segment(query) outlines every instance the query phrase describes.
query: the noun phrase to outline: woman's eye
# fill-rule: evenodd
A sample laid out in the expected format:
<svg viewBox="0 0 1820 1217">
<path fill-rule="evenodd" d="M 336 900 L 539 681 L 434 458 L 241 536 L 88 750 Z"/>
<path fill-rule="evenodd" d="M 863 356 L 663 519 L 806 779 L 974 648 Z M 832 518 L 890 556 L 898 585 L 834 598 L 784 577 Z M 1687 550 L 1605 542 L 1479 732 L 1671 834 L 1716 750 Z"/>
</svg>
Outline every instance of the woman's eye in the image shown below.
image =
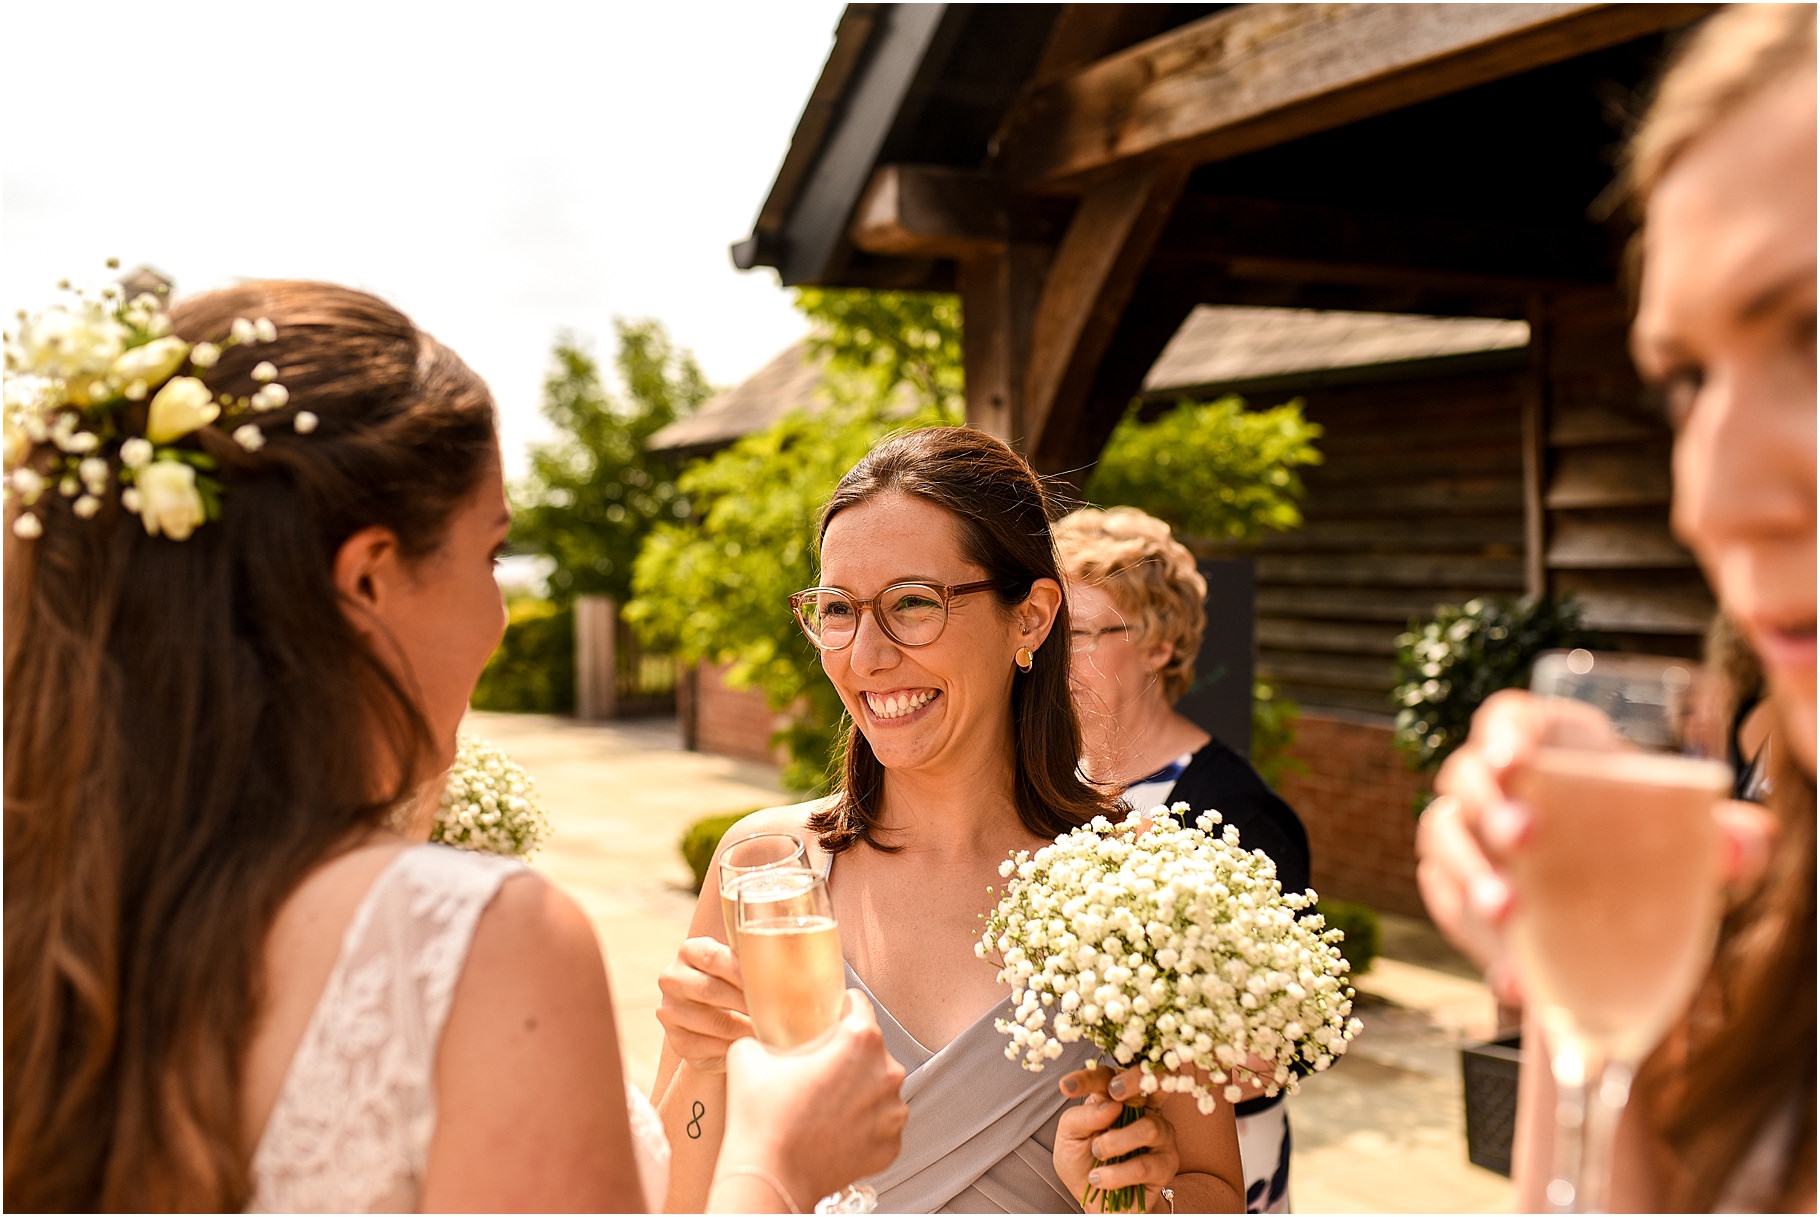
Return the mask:
<svg viewBox="0 0 1820 1217">
<path fill-rule="evenodd" d="M 844 601 L 830 601 L 819 606 L 818 612 L 825 619 L 843 618 L 852 614 L 852 607 Z"/>
</svg>

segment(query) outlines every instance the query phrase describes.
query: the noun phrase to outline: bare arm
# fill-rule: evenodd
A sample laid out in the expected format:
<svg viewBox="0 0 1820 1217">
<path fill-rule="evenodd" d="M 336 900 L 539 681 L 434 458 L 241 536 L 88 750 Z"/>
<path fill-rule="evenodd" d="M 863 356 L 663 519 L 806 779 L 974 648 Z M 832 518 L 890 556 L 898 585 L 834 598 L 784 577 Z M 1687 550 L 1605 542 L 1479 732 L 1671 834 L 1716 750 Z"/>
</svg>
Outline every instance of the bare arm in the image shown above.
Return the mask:
<svg viewBox="0 0 1820 1217">
<path fill-rule="evenodd" d="M 509 878 L 479 921 L 437 1053 L 438 1118 L 420 1198 L 426 1211 L 634 1211 L 645 1208 L 632 1149 L 617 1036 L 605 966 L 589 922 L 570 899 L 535 875 Z"/>
</svg>

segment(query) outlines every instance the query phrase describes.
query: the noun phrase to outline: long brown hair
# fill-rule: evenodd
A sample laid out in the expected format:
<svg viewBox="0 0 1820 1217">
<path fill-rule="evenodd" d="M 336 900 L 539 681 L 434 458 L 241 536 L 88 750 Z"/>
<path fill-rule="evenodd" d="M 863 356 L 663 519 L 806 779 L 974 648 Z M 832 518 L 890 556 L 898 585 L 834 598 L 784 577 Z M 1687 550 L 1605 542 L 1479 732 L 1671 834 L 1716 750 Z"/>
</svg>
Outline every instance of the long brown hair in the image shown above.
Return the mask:
<svg viewBox="0 0 1820 1217">
<path fill-rule="evenodd" d="M 343 540 L 370 524 L 390 528 L 412 559 L 436 551 L 450 515 L 496 458 L 493 406 L 485 386 L 456 358 L 383 301 L 344 288 L 301 282 L 254 282 L 192 300 L 172 310 L 173 331 L 190 341 L 224 339 L 235 317 L 271 319 L 277 342 L 227 349 L 205 379 L 213 391 L 250 396 L 255 363 L 270 360 L 290 394 L 290 407 L 260 417 L 268 442 L 253 454 L 213 427 L 198 434 L 223 486 L 221 513 L 181 543 L 151 535 L 114 501 L 93 519 L 77 519 L 66 500 L 48 495 L 37 540 L 5 539 L 5 1191 L 11 1209 L 240 1209 L 249 1187 L 240 1102 L 243 1057 L 258 1015 L 264 938 L 281 903 L 308 871 L 384 817 L 425 773 L 434 742 L 409 690 L 348 621 L 332 579 L 332 559 Z M 297 434 L 291 419 L 305 409 L 320 420 L 313 434 Z"/>
<path fill-rule="evenodd" d="M 1781 1194 L 1750 1199 L 1751 1204 L 1784 1204 L 1815 1179 L 1815 1007 L 1816 897 L 1815 777 L 1796 763 L 1794 751 L 1778 733 L 1771 741 L 1772 792 L 1768 801 L 1781 826 L 1769 872 L 1750 896 L 1726 917 L 1714 965 L 1689 1017 L 1638 1076 L 1638 1106 L 1664 1142 L 1662 1202 L 1670 1212 L 1711 1209 L 1755 1145 L 1774 1132 L 1777 1120 L 1791 1120 L 1789 1153 L 1779 1162 Z M 1626 155 L 1623 186 L 1645 227 L 1650 196 L 1684 151 L 1736 111 L 1799 72 L 1815 71 L 1815 9 L 1807 4 L 1738 5 L 1714 16 L 1680 46 Z"/>
<path fill-rule="evenodd" d="M 1021 604 L 1038 578 L 1061 579 L 1049 523 L 1059 513 L 1043 484 L 1021 457 L 999 439 L 967 427 L 936 427 L 900 433 L 881 442 L 842 479 L 821 514 L 820 537 L 840 512 L 891 491 L 922 499 L 950 513 L 959 524 L 965 558 L 985 570 L 1002 607 Z M 1015 807 L 1022 823 L 1031 833 L 1050 838 L 1101 814 L 1115 814 L 1115 798 L 1088 783 L 1079 773 L 1080 733 L 1069 689 L 1068 612 L 1063 602 L 1045 645 L 1035 649 L 1031 671 L 1014 677 L 1011 699 Z M 883 850 L 896 848 L 876 839 L 886 773 L 857 724 L 850 722 L 845 740 L 842 783 L 835 802 L 808 821 L 823 847 L 836 854 L 861 841 Z"/>
</svg>

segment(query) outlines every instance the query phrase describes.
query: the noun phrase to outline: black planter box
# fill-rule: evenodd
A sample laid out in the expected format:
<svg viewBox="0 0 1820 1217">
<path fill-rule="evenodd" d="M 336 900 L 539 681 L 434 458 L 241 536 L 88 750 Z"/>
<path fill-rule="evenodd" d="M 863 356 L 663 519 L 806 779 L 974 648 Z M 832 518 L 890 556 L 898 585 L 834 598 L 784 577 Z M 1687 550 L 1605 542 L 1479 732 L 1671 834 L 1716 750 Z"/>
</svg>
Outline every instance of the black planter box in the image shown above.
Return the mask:
<svg viewBox="0 0 1820 1217">
<path fill-rule="evenodd" d="M 1461 1049 L 1468 1159 L 1474 1164 L 1508 1177 L 1511 1173 L 1511 1155 L 1515 1123 L 1520 1056 L 1520 1035 L 1515 1033 Z"/>
</svg>

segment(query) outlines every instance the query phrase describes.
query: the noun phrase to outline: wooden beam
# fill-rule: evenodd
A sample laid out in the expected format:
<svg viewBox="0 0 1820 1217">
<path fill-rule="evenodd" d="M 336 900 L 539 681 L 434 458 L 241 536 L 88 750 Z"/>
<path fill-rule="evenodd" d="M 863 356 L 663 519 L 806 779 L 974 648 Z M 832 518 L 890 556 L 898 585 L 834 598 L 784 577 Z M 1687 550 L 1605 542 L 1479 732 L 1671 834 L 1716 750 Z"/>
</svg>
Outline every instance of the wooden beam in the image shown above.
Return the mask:
<svg viewBox="0 0 1820 1217">
<path fill-rule="evenodd" d="M 1529 307 L 1530 340 L 1522 394 L 1522 431 L 1521 448 L 1523 481 L 1525 594 L 1533 598 L 1548 594 L 1548 514 L 1544 495 L 1548 481 L 1549 352 L 1552 330 L 1545 300 L 1538 296 Z"/>
<path fill-rule="evenodd" d="M 1490 289 L 1502 294 L 1560 283 L 1605 284 L 1616 275 L 1616 257 L 1600 230 L 1587 223 L 1566 227 L 1363 211 L 1263 198 L 1184 197 L 1158 244 L 1157 259 L 1218 264 L 1235 278 L 1343 285 L 1423 286 L 1446 290 Z"/>
<path fill-rule="evenodd" d="M 1098 460 L 1113 430 L 1136 398 L 1151 368 L 1199 300 L 1196 285 L 1182 276 L 1153 267 L 1142 278 L 1120 320 L 1094 379 L 1080 406 L 1067 421 L 1054 416 L 1028 454 L 1037 471 L 1067 480 L 1078 492 Z"/>
<path fill-rule="evenodd" d="M 1036 311 L 1024 384 L 1024 435 L 1027 453 L 1044 451 L 1046 431 L 1053 425 L 1070 430 L 1081 411 L 1141 274 L 1185 184 L 1189 169 L 1184 165 L 1158 163 L 1100 185 L 1084 197 L 1050 267 Z"/>
<path fill-rule="evenodd" d="M 1076 191 L 1124 163 L 1163 156 L 1203 164 L 1275 145 L 1689 23 L 1714 6 L 1672 4 L 1277 4 L 1237 5 L 1129 48 L 1031 91 L 1015 106 L 1005 125 L 1000 156 L 1005 179 L 1016 188 Z"/>
</svg>

